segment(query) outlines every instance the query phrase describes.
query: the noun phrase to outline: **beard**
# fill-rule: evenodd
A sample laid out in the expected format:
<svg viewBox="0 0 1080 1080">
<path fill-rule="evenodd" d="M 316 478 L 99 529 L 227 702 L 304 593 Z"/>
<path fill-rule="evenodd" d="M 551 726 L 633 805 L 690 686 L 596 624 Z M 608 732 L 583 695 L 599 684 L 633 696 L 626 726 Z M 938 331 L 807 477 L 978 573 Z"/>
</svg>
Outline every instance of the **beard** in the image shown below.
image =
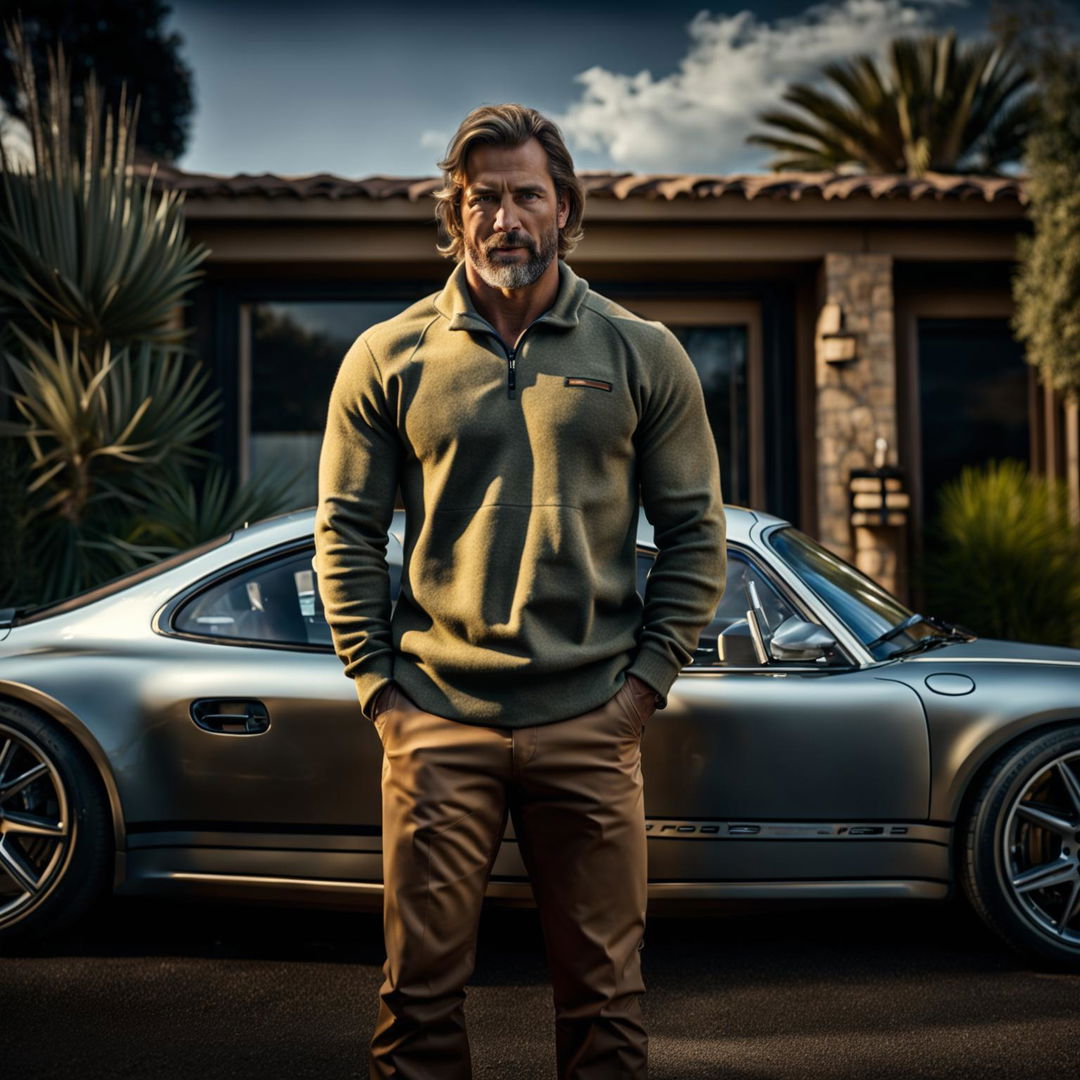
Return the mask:
<svg viewBox="0 0 1080 1080">
<path fill-rule="evenodd" d="M 538 246 L 527 233 L 517 231 L 493 237 L 485 244 L 475 245 L 466 237 L 465 242 L 466 254 L 484 282 L 490 287 L 505 289 L 522 289 L 534 284 L 548 268 L 558 251 L 558 227 L 541 236 Z M 519 263 L 507 263 L 500 260 L 497 254 L 498 247 L 524 247 L 527 252 L 526 261 Z"/>
</svg>

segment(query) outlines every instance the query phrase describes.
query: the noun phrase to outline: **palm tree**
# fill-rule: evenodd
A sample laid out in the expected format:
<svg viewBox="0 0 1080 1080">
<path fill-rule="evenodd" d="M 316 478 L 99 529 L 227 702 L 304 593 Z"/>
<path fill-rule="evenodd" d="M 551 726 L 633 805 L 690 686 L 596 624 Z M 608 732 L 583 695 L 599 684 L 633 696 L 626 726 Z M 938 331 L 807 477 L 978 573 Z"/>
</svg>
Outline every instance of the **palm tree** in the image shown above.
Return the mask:
<svg viewBox="0 0 1080 1080">
<path fill-rule="evenodd" d="M 782 133 L 758 132 L 746 141 L 778 151 L 770 166 L 777 171 L 849 170 L 917 176 L 930 172 L 995 174 L 1003 165 L 1019 160 L 1035 115 L 1031 75 L 1008 46 L 980 41 L 958 48 L 954 30 L 942 34 L 892 40 L 884 66 L 867 54 L 823 67 L 823 74 L 847 99 L 802 83 L 792 84 L 782 97 L 796 109 L 774 109 L 759 114 L 758 120 Z"/>
</svg>

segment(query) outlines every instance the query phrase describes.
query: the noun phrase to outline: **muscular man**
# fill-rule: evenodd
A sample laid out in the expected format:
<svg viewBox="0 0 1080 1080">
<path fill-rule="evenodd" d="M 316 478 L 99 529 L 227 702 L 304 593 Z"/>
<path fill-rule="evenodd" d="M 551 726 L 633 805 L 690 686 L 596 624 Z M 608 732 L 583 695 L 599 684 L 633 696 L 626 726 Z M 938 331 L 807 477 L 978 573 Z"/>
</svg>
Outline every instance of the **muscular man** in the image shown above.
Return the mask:
<svg viewBox="0 0 1080 1080">
<path fill-rule="evenodd" d="M 557 127 L 531 108 L 503 105 L 477 108 L 465 118 L 448 149 L 437 210 L 446 241 L 440 250 L 458 263 L 443 289 L 362 334 L 343 360 L 332 394 L 320 466 L 316 536 L 319 585 L 338 654 L 382 740 L 385 978 L 371 1051 L 371 1077 L 441 1080 L 472 1075 L 462 1006 L 486 884 L 509 813 L 540 911 L 554 992 L 560 1080 L 639 1080 L 646 1076 L 647 1040 L 640 1015 L 640 956 L 646 904 L 646 851 L 640 758 L 641 735 L 714 612 L 725 581 L 725 530 L 717 458 L 697 373 L 673 334 L 595 293 L 561 260 L 581 238 L 584 192 Z M 398 485 L 406 514 L 401 590 L 392 615 L 385 550 Z M 642 600 L 636 592 L 635 542 L 639 496 L 660 548 Z"/>
</svg>

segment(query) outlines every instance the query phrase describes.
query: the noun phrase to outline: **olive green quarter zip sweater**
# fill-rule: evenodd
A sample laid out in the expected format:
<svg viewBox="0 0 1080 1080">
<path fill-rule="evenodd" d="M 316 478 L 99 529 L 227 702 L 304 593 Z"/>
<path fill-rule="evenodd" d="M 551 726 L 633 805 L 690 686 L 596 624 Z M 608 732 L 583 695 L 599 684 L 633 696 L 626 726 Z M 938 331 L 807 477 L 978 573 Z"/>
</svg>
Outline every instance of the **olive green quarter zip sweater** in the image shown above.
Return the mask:
<svg viewBox="0 0 1080 1080">
<path fill-rule="evenodd" d="M 364 332 L 346 354 L 333 387 L 319 469 L 319 502 L 315 525 L 318 583 L 337 652 L 354 682 L 365 717 L 382 686 L 392 679 L 421 709 L 456 720 L 513 728 L 556 721 L 586 712 L 608 701 L 632 672 L 664 698 L 717 607 L 725 582 L 725 527 L 716 450 L 697 373 L 675 336 L 659 323 L 645 321 L 598 295 L 562 261 L 556 302 L 509 347 L 474 309 L 460 262 L 444 289 Z M 387 536 L 399 484 L 406 516 L 401 594 L 392 610 L 386 556 Z M 636 593 L 636 533 L 639 493 L 659 550 L 643 599 Z"/>
</svg>

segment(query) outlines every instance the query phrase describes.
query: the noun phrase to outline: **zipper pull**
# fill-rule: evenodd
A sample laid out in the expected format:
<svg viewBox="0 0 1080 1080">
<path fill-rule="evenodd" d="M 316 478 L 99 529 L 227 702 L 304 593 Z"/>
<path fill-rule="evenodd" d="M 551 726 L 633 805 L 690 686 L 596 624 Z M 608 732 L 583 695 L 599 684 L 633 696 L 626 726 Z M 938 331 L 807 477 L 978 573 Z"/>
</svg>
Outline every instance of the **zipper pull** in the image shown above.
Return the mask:
<svg viewBox="0 0 1080 1080">
<path fill-rule="evenodd" d="M 510 350 L 507 355 L 508 365 L 508 398 L 513 399 L 516 395 L 516 369 L 515 365 L 516 357 L 516 350 Z"/>
</svg>

